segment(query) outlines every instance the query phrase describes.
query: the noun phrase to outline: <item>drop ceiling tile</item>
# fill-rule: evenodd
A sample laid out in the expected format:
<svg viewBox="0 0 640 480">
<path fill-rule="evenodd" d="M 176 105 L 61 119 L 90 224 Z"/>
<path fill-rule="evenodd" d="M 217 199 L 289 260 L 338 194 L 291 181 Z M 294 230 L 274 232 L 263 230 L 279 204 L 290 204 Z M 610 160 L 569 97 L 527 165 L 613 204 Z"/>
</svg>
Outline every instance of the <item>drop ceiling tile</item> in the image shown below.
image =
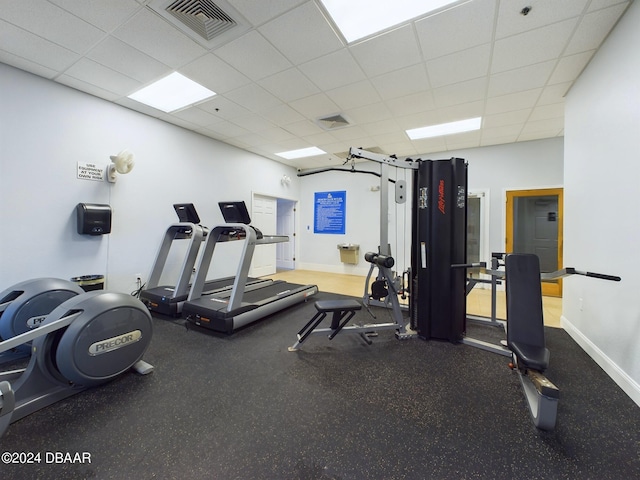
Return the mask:
<svg viewBox="0 0 640 480">
<path fill-rule="evenodd" d="M 306 117 L 310 119 L 314 119 L 326 115 L 334 113 L 340 110 L 338 107 L 327 95 L 321 93 L 290 102 L 289 105 Z"/>
<path fill-rule="evenodd" d="M 373 103 L 377 103 L 381 101 L 381 99 L 376 90 L 368 80 L 365 80 L 327 91 L 327 95 L 343 110 L 362 106 Z"/>
<path fill-rule="evenodd" d="M 405 26 L 348 47 L 353 56 L 364 72 L 369 76 L 376 76 L 419 63 L 422 59 L 418 43 L 411 24 Z"/>
<path fill-rule="evenodd" d="M 310 135 L 306 135 L 302 138 L 311 145 L 316 145 L 314 146 L 323 145 L 330 145 L 340 141 L 329 132 L 324 131 Z"/>
<path fill-rule="evenodd" d="M 349 141 L 366 137 L 369 135 L 359 126 L 355 125 L 345 128 L 337 129 L 330 132 L 338 141 Z"/>
<path fill-rule="evenodd" d="M 83 58 L 66 70 L 65 74 L 89 84 L 94 85 L 104 90 L 124 96 L 128 95 L 140 87 L 140 82 L 86 58 Z"/>
<path fill-rule="evenodd" d="M 493 136 L 485 138 L 483 137 L 481 141 L 481 146 L 485 146 L 498 145 L 513 143 L 517 142 L 518 138 L 518 134 L 510 134 L 512 135 L 497 136 L 493 137 Z"/>
<path fill-rule="evenodd" d="M 398 123 L 393 119 L 388 119 L 390 120 L 385 120 L 360 124 L 363 130 L 370 136 L 374 136 L 385 134 L 392 132 L 401 131 Z"/>
<path fill-rule="evenodd" d="M 530 122 L 535 122 L 541 120 L 564 118 L 564 102 L 560 103 L 541 106 L 536 106 L 533 110 L 528 120 Z"/>
<path fill-rule="evenodd" d="M 284 126 L 304 120 L 304 117 L 298 112 L 286 104 L 282 103 L 266 110 L 262 112 L 262 116 L 273 122 L 277 125 Z"/>
<path fill-rule="evenodd" d="M 588 9 L 589 12 L 608 7 L 618 4 L 623 4 L 627 6 L 631 3 L 626 0 L 591 0 Z"/>
<path fill-rule="evenodd" d="M 342 41 L 338 37 L 329 24 L 315 2 L 308 2 L 278 17 L 259 28 L 260 33 L 278 49 L 286 57 L 294 64 L 303 63 L 337 50 L 343 47 Z"/>
<path fill-rule="evenodd" d="M 114 29 L 141 8 L 139 3 L 134 0 L 110 0 L 106 2 L 103 0 L 85 0 L 81 1 L 73 0 L 48 0 L 52 3 L 60 7 L 87 22 L 106 32 L 108 32 Z"/>
<path fill-rule="evenodd" d="M 73 77 L 63 74 L 56 78 L 56 82 L 100 98 L 110 101 L 115 101 L 119 99 L 120 95 L 101 88 L 95 85 Z"/>
<path fill-rule="evenodd" d="M 206 127 L 207 130 L 213 132 L 222 136 L 225 138 L 232 137 L 236 137 L 241 135 L 245 135 L 250 133 L 247 129 L 237 125 L 229 121 L 224 121 L 213 124 Z"/>
<path fill-rule="evenodd" d="M 439 114 L 435 111 L 431 111 L 429 112 L 424 112 L 398 117 L 394 117 L 394 119 L 398 124 L 402 130 L 417 128 L 441 123 Z"/>
<path fill-rule="evenodd" d="M 496 41 L 494 45 L 493 58 L 491 69 L 491 73 L 497 73 L 539 63 L 556 58 L 561 54 L 578 20 L 574 18 L 540 28 Z"/>
<path fill-rule="evenodd" d="M 393 115 L 387 106 L 383 102 L 375 104 L 367 105 L 351 109 L 345 111 L 346 116 L 352 120 L 356 124 L 377 122 L 392 119 Z"/>
<path fill-rule="evenodd" d="M 27 59 L 36 64 L 49 69 L 61 71 L 67 68 L 81 57 L 74 52 L 42 38 L 6 22 L 0 20 L 0 50 L 4 51 L 13 55 Z"/>
<path fill-rule="evenodd" d="M 533 109 L 529 108 L 529 109 L 516 110 L 503 113 L 484 116 L 482 124 L 484 131 L 491 129 L 499 129 L 499 127 L 514 125 L 523 125 L 529 117 Z"/>
<path fill-rule="evenodd" d="M 245 0 L 228 0 L 230 4 L 250 22 L 255 26 L 259 26 L 268 21 L 307 1 L 308 0 L 271 0 L 267 1 Z"/>
<path fill-rule="evenodd" d="M 179 69 L 180 73 L 219 94 L 223 94 L 237 88 L 251 83 L 251 80 L 236 70 L 221 59 L 210 53 L 200 57 Z"/>
<path fill-rule="evenodd" d="M 382 144 L 378 146 L 385 152 L 396 155 L 398 157 L 411 157 L 419 155 L 422 153 L 428 153 L 426 152 L 421 152 L 408 140 L 398 143 Z"/>
<path fill-rule="evenodd" d="M 305 76 L 296 68 L 291 68 L 266 78 L 262 79 L 258 82 L 261 86 L 283 101 L 288 102 L 310 96 L 319 92 L 318 87 Z"/>
<path fill-rule="evenodd" d="M 299 66 L 300 71 L 304 74 L 322 90 L 329 90 L 360 81 L 365 79 L 365 75 L 356 63 L 348 50 L 345 48 L 303 64 Z"/>
<path fill-rule="evenodd" d="M 301 121 L 286 125 L 285 129 L 295 135 L 302 137 L 322 133 L 325 131 L 313 122 L 309 120 L 303 120 Z"/>
<path fill-rule="evenodd" d="M 545 87 L 536 105 L 541 105 L 557 103 L 564 100 L 566 94 L 571 85 L 571 82 L 565 82 Z"/>
<path fill-rule="evenodd" d="M 48 79 L 53 79 L 58 73 L 57 71 L 40 65 L 31 61 L 15 55 L 11 53 L 0 50 L 0 62 Z"/>
<path fill-rule="evenodd" d="M 519 91 L 542 87 L 546 84 L 556 64 L 555 59 L 542 63 L 491 75 L 489 82 L 488 96 L 491 97 L 514 93 Z"/>
<path fill-rule="evenodd" d="M 609 33 L 625 10 L 627 6 L 626 4 L 620 4 L 612 7 L 587 14 L 581 21 L 571 39 L 564 53 L 565 55 L 597 49 Z"/>
<path fill-rule="evenodd" d="M 86 57 L 111 69 L 135 79 L 144 84 L 149 83 L 154 80 L 163 77 L 171 72 L 170 67 L 152 58 L 129 45 L 113 37 L 108 37 L 89 52 Z"/>
<path fill-rule="evenodd" d="M 484 76 L 488 74 L 491 51 L 490 43 L 479 46 L 438 58 L 427 62 L 427 71 L 430 81 L 431 87 L 436 88 Z"/>
<path fill-rule="evenodd" d="M 480 78 L 442 87 L 433 90 L 433 94 L 436 107 L 441 108 L 477 101 L 484 98 L 488 82 L 487 78 Z"/>
<path fill-rule="evenodd" d="M 564 127 L 564 117 L 556 117 L 542 120 L 532 121 L 528 121 L 523 128 L 520 137 L 526 136 L 535 133 L 544 132 L 549 134 L 549 136 L 556 136 Z"/>
<path fill-rule="evenodd" d="M 389 109 L 390 109 L 394 116 L 403 116 L 411 114 L 435 109 L 435 103 L 431 92 L 427 91 L 401 97 L 390 99 L 385 102 Z"/>
<path fill-rule="evenodd" d="M 475 0 L 415 22 L 415 27 L 420 43 L 424 58 L 428 60 L 487 43 L 492 40 L 496 0 Z"/>
<path fill-rule="evenodd" d="M 290 62 L 257 31 L 250 31 L 239 38 L 216 49 L 214 53 L 243 74 L 255 81 L 269 76 L 292 67 Z"/>
<path fill-rule="evenodd" d="M 446 151 L 446 143 L 443 137 L 436 137 L 432 138 L 416 140 L 410 141 L 418 153 L 422 154 L 436 152 L 442 152 Z"/>
<path fill-rule="evenodd" d="M 523 122 L 494 127 L 483 127 L 482 134 L 482 140 L 497 139 L 508 137 L 512 137 L 516 139 L 522 130 L 524 124 L 524 120 Z"/>
<path fill-rule="evenodd" d="M 557 0 L 536 0 L 532 2 L 520 4 L 509 1 L 500 2 L 499 14 L 496 29 L 496 39 L 501 39 L 505 37 L 518 34 L 581 15 L 589 0 L 575 0 L 558 2 Z M 520 13 L 524 6 L 530 6 L 532 10 L 525 16 Z"/>
<path fill-rule="evenodd" d="M 99 29 L 45 0 L 16 1 L 0 0 L 0 9 L 3 19 L 10 23 L 35 34 L 76 53 L 83 53 L 106 35 Z"/>
<path fill-rule="evenodd" d="M 194 106 L 175 112 L 171 114 L 173 116 L 189 122 L 195 125 L 205 127 L 209 125 L 214 124 L 220 121 L 218 117 L 202 109 L 198 108 L 198 106 Z"/>
<path fill-rule="evenodd" d="M 459 150 L 479 147 L 481 142 L 480 134 L 476 133 L 475 138 L 470 138 L 466 137 L 458 138 L 458 135 L 449 136 L 445 137 L 445 141 L 447 146 L 447 150 Z"/>
<path fill-rule="evenodd" d="M 437 114 L 440 123 L 442 123 L 472 118 L 483 116 L 485 106 L 485 102 L 483 100 L 460 104 L 438 109 L 435 113 Z"/>
<path fill-rule="evenodd" d="M 486 114 L 489 115 L 524 109 L 533 107 L 541 93 L 542 89 L 535 89 L 527 91 L 487 99 L 486 106 Z"/>
<path fill-rule="evenodd" d="M 405 68 L 379 76 L 372 78 L 371 81 L 383 100 L 387 100 L 426 91 L 429 89 L 429 83 L 425 67 L 422 63 L 413 66 Z"/>
<path fill-rule="evenodd" d="M 205 54 L 206 50 L 162 18 L 148 10 L 143 9 L 127 22 L 113 32 L 115 37 L 163 63 L 173 68 L 178 68 Z"/>
<path fill-rule="evenodd" d="M 251 112 L 249 110 L 235 103 L 221 95 L 217 95 L 202 103 L 198 104 L 198 108 L 202 109 L 213 114 L 222 120 L 231 120 L 231 119 L 247 115 Z"/>
<path fill-rule="evenodd" d="M 281 104 L 280 100 L 255 83 L 251 83 L 226 93 L 225 97 L 243 107 L 253 112 L 261 112 L 279 105 Z"/>
<path fill-rule="evenodd" d="M 555 84 L 574 81 L 580 74 L 586 66 L 596 51 L 589 51 L 569 56 L 563 57 L 557 62 L 557 65 L 549 81 L 550 84 Z"/>
<path fill-rule="evenodd" d="M 259 133 L 264 137 L 270 142 L 280 142 L 294 140 L 296 137 L 289 132 L 282 128 L 276 127 L 275 126 L 262 131 Z"/>
<path fill-rule="evenodd" d="M 173 115 L 162 112 L 158 117 L 160 119 L 165 122 L 175 125 L 179 126 L 187 130 L 193 130 L 198 127 L 198 126 L 188 121 Z"/>
<path fill-rule="evenodd" d="M 240 135 L 229 139 L 230 143 L 236 145 L 236 142 L 241 142 L 237 146 L 244 149 L 263 145 L 269 141 L 257 133 L 250 132 L 244 135 Z"/>
</svg>

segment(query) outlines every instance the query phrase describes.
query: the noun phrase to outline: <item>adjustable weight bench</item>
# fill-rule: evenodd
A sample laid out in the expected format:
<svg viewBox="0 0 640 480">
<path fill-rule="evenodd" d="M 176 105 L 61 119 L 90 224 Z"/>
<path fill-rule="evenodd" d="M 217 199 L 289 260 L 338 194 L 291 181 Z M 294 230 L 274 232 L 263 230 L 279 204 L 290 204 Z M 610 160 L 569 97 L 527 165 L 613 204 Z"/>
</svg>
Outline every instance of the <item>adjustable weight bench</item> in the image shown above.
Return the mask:
<svg viewBox="0 0 640 480">
<path fill-rule="evenodd" d="M 333 339 L 346 325 L 355 315 L 356 311 L 361 310 L 361 304 L 355 300 L 346 299 L 344 300 L 321 300 L 314 303 L 317 312 L 312 318 L 297 334 L 298 339 L 294 345 L 288 348 L 289 351 L 297 351 L 302 343 L 313 333 L 328 333 L 329 340 Z M 332 313 L 331 323 L 330 327 L 316 330 L 316 327 L 324 320 L 328 313 Z M 372 343 L 362 332 L 361 335 L 368 344 Z"/>
<path fill-rule="evenodd" d="M 555 427 L 559 394 L 559 389 L 542 374 L 548 366 L 550 354 L 545 342 L 542 302 L 540 266 L 538 256 L 531 254 L 510 254 L 505 257 L 507 317 L 507 344 L 512 353 L 513 367 L 518 373 L 526 398 L 534 425 L 543 430 L 550 430 Z"/>
</svg>

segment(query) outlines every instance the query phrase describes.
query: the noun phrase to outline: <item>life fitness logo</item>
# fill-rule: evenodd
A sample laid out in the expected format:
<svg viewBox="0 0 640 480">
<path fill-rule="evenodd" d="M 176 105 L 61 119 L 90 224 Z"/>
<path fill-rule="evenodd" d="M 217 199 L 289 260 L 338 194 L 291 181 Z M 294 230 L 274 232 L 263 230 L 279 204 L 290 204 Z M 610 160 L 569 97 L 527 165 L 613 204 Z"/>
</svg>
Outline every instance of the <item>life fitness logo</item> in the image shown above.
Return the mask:
<svg viewBox="0 0 640 480">
<path fill-rule="evenodd" d="M 135 330 L 130 332 L 94 343 L 89 348 L 89 353 L 91 356 L 95 356 L 110 352 L 139 341 L 142 337 L 142 332 L 139 330 Z"/>
<path fill-rule="evenodd" d="M 439 182 L 438 191 L 438 209 L 444 216 L 445 212 L 445 183 L 443 179 L 442 178 Z"/>
</svg>

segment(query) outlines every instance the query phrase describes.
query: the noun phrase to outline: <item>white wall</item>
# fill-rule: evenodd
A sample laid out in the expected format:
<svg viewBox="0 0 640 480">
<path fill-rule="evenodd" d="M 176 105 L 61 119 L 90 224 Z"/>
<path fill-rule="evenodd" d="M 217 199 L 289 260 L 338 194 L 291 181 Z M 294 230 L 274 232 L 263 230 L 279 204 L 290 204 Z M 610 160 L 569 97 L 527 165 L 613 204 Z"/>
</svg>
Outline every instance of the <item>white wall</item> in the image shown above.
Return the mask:
<svg viewBox="0 0 640 480">
<path fill-rule="evenodd" d="M 300 177 L 301 195 L 301 231 L 302 244 L 299 268 L 363 275 L 369 268 L 363 260 L 356 266 L 341 264 L 337 243 L 355 243 L 361 245 L 361 256 L 366 251 L 375 251 L 379 242 L 379 192 L 371 192 L 371 186 L 379 184 L 379 180 L 369 175 L 334 172 Z M 424 155 L 428 159 L 464 158 L 469 163 L 469 191 L 487 191 L 490 215 L 488 255 L 493 251 L 504 251 L 506 190 L 517 189 L 558 187 L 563 185 L 563 137 L 550 139 Z M 314 192 L 347 190 L 347 202 L 346 235 L 313 234 L 313 206 Z M 392 247 L 392 252 L 399 262 L 397 270 L 402 270 L 402 262 L 409 266 L 411 221 L 410 206 L 405 209 L 395 206 L 393 200 L 393 186 L 390 186 L 390 211 L 389 237 Z M 373 162 L 357 163 L 357 169 L 367 169 L 379 172 L 380 166 Z M 404 178 L 406 170 L 395 173 L 391 171 L 390 176 Z M 407 172 L 406 179 L 411 184 L 411 177 Z M 402 241 L 407 242 L 403 250 Z"/>
<path fill-rule="evenodd" d="M 640 291 L 640 257 L 637 252 L 640 242 L 640 220 L 638 194 L 640 187 L 639 137 L 640 133 L 640 55 L 636 52 L 640 42 L 640 3 L 634 2 L 568 94 L 566 104 L 565 157 L 565 204 L 564 257 L 566 264 L 592 271 L 621 275 L 621 283 L 608 282 L 581 277 L 570 277 L 564 281 L 563 325 L 576 340 L 619 384 L 640 406 L 640 303 L 637 296 Z"/>
<path fill-rule="evenodd" d="M 2 99 L 0 113 L 0 290 L 25 279 L 43 276 L 66 278 L 87 274 L 105 274 L 108 289 L 129 292 L 135 288 L 135 273 L 142 273 L 146 279 L 164 232 L 169 225 L 178 221 L 171 204 L 191 202 L 195 204 L 204 225 L 209 227 L 223 222 L 216 202 L 223 200 L 244 200 L 250 208 L 252 189 L 277 197 L 298 198 L 298 180 L 292 168 L 113 104 L 0 63 L 0 95 Z M 131 173 L 120 176 L 116 184 L 77 179 L 77 162 L 88 162 L 106 166 L 110 161 L 108 157 L 127 147 L 135 153 L 136 165 Z M 79 235 L 76 230 L 75 207 L 80 202 L 111 204 L 113 211 L 112 234 L 96 237 Z M 285 174 L 292 178 L 292 184 L 284 188 L 279 180 Z"/>
</svg>

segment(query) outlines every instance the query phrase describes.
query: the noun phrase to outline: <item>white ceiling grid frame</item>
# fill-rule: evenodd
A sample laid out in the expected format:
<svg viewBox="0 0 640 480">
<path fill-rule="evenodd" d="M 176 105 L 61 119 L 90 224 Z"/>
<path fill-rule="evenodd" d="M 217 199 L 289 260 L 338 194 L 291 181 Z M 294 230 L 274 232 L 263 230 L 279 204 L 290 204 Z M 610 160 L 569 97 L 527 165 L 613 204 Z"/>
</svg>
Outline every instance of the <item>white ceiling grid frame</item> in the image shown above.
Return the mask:
<svg viewBox="0 0 640 480">
<path fill-rule="evenodd" d="M 542 62 L 560 56 L 565 45 L 577 25 L 577 18 L 567 20 L 514 35 L 510 37 L 497 40 L 494 45 L 491 73 L 497 73 Z"/>
<path fill-rule="evenodd" d="M 87 53 L 86 58 L 90 59 L 103 65 L 115 71 L 134 79 L 143 84 L 146 84 L 171 73 L 171 68 L 167 65 L 160 62 L 144 53 L 114 37 L 110 36 L 102 41 Z"/>
<path fill-rule="evenodd" d="M 207 50 L 178 30 L 150 9 L 144 8 L 112 33 L 115 37 L 174 69 L 178 68 L 191 61 L 205 54 Z"/>
<path fill-rule="evenodd" d="M 403 129 L 482 115 L 486 120 L 480 144 L 559 135 L 565 94 L 629 4 L 628 0 L 528 0 L 532 10 L 526 17 L 512 0 L 475 0 L 411 21 L 346 47 L 315 0 L 228 0 L 230 4 L 256 28 L 242 37 L 208 51 L 152 10 L 146 0 L 48 0 L 13 1 L 0 0 L 0 61 L 138 111 L 217 138 L 226 135 L 230 143 L 252 149 L 278 161 L 266 146 L 297 143 L 300 149 L 313 139 L 327 139 L 313 122 L 317 117 L 341 113 L 354 123 L 339 136 L 348 138 L 361 137 L 375 146 L 375 137 L 394 153 L 469 144 L 478 138 L 448 138 L 442 142 L 395 141 L 404 135 Z M 218 93 L 213 99 L 170 115 L 120 96 L 123 90 L 138 88 L 176 69 Z M 512 123 L 491 127 L 490 118 L 505 123 L 509 112 L 529 112 L 526 119 L 514 115 Z M 489 48 L 489 59 L 485 65 L 471 49 L 480 49 Z M 235 125 L 221 126 L 234 119 L 256 131 Z M 260 147 L 248 147 L 246 142 L 261 143 Z M 343 142 L 336 141 L 335 148 L 342 148 Z"/>
<path fill-rule="evenodd" d="M 0 0 L 0 7 L 3 19 L 27 31 L 37 31 L 41 37 L 74 52 L 82 54 L 86 53 L 89 49 L 103 38 L 105 32 L 45 0 L 31 0 L 27 2 L 19 2 L 8 0 Z M 24 4 L 28 4 L 26 10 Z"/>
<path fill-rule="evenodd" d="M 242 36 L 216 49 L 215 54 L 237 70 L 252 80 L 256 81 L 277 73 L 292 67 L 291 63 L 257 31 L 250 31 Z"/>
<path fill-rule="evenodd" d="M 551 60 L 545 62 L 499 73 L 491 76 L 489 82 L 488 97 L 494 97 L 545 86 L 556 66 L 556 60 Z"/>
<path fill-rule="evenodd" d="M 140 6 L 135 0 L 84 0 L 80 1 L 74 0 L 48 0 L 52 3 L 58 6 L 106 32 L 110 32 L 116 28 L 128 18 L 133 15 Z"/>
<path fill-rule="evenodd" d="M 422 62 L 422 55 L 415 36 L 414 30 L 411 25 L 404 25 L 384 34 L 350 45 L 348 48 L 358 64 L 369 77 L 374 77 Z"/>
<path fill-rule="evenodd" d="M 258 82 L 261 86 L 285 102 L 289 102 L 310 96 L 315 94 L 320 93 L 320 89 L 296 68 L 291 68 L 263 79 Z"/>
<path fill-rule="evenodd" d="M 474 0 L 456 7 L 422 19 L 415 22 L 416 30 L 425 60 L 429 60 L 487 43 L 493 41 L 493 31 L 496 6 L 496 0 Z"/>
<path fill-rule="evenodd" d="M 366 78 L 365 74 L 354 60 L 350 52 L 346 47 L 339 50 L 306 63 L 299 65 L 299 69 L 303 73 L 322 90 L 329 90 L 360 81 Z"/>
<path fill-rule="evenodd" d="M 220 95 L 244 86 L 250 84 L 251 80 L 224 61 L 212 53 L 208 53 L 179 68 L 182 74 L 208 88 Z"/>
<path fill-rule="evenodd" d="M 318 7 L 314 2 L 307 2 L 269 22 L 257 30 L 269 41 L 287 58 L 294 64 L 301 64 L 343 48 L 342 42 L 333 30 Z"/>
<path fill-rule="evenodd" d="M 81 57 L 78 53 L 54 43 L 20 28 L 12 24 L 0 20 L 0 48 L 13 52 L 19 57 L 32 60 L 26 60 L 22 63 L 26 65 L 32 62 L 55 72 L 47 78 L 52 78 L 56 76 L 56 71 L 63 71 L 70 66 Z M 10 58 L 8 52 L 3 58 Z"/>
</svg>

